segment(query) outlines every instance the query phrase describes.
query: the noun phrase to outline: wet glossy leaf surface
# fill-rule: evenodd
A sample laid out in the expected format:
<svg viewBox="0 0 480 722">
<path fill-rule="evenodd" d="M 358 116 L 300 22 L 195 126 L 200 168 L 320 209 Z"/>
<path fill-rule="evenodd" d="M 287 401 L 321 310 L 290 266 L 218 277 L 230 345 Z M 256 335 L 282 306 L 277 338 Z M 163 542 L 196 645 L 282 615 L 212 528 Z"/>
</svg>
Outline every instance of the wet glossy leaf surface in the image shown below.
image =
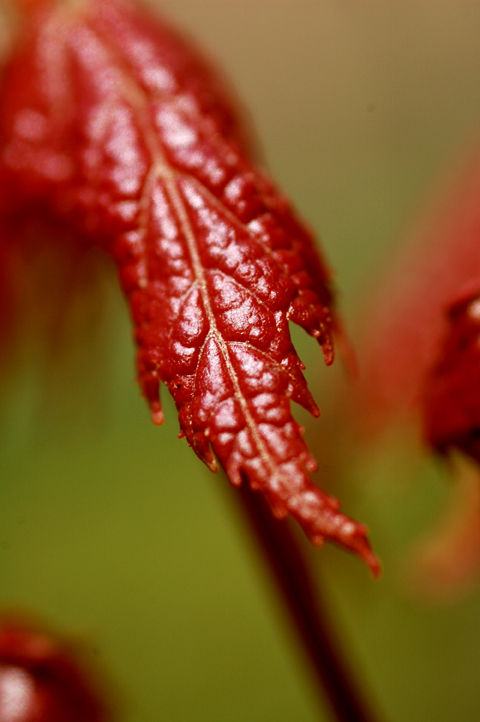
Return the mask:
<svg viewBox="0 0 480 722">
<path fill-rule="evenodd" d="M 10 229 L 27 233 L 33 218 L 48 226 L 62 222 L 82 245 L 102 247 L 115 259 L 131 309 L 138 348 L 138 377 L 156 424 L 164 421 L 159 398 L 160 381 L 167 385 L 178 407 L 181 431 L 199 457 L 215 470 L 214 452 L 234 485 L 244 476 L 266 495 L 276 517 L 295 516 L 315 544 L 330 538 L 362 555 L 375 572 L 379 567 L 365 539 L 366 529 L 339 512 L 339 503 L 312 484 L 308 474 L 317 467 L 290 412 L 291 399 L 318 416 L 318 409 L 309 391 L 289 335 L 288 320 L 298 324 L 321 343 L 327 364 L 333 361 L 332 333 L 335 328 L 328 271 L 307 231 L 269 179 L 252 165 L 228 95 L 209 67 L 170 30 L 137 12 L 127 3 L 106 1 L 74 7 L 62 6 L 33 15 L 24 45 L 7 71 L 2 101 L 3 212 Z"/>
</svg>

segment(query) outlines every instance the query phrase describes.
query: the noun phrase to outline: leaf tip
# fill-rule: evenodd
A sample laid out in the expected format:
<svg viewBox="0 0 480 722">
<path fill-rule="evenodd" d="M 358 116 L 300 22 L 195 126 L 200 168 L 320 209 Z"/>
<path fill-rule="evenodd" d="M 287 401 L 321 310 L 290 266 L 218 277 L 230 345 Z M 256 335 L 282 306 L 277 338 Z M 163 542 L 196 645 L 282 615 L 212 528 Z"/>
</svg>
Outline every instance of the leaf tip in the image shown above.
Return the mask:
<svg viewBox="0 0 480 722">
<path fill-rule="evenodd" d="M 165 417 L 159 401 L 150 403 L 150 413 L 153 424 L 157 426 L 162 426 L 165 422 Z"/>
<path fill-rule="evenodd" d="M 217 463 L 214 457 L 212 455 L 212 458 L 207 460 L 206 463 L 207 467 L 214 473 L 218 472 L 219 468 Z"/>
<path fill-rule="evenodd" d="M 363 559 L 369 568 L 374 578 L 375 579 L 379 579 L 382 574 L 382 566 L 380 561 L 376 555 L 372 551 L 369 544 L 367 543 L 365 551 L 361 555 Z"/>
<path fill-rule="evenodd" d="M 321 414 L 320 410 L 316 404 L 312 407 L 311 411 L 311 415 L 315 418 L 319 418 L 321 415 Z"/>
<path fill-rule="evenodd" d="M 318 469 L 318 464 L 316 460 L 312 457 L 310 457 L 306 460 L 305 464 L 305 468 L 309 473 L 313 473 L 317 471 Z"/>
<path fill-rule="evenodd" d="M 359 556 L 369 568 L 374 578 L 377 579 L 381 576 L 382 567 L 380 561 L 373 551 L 369 542 L 366 537 L 368 530 L 364 526 L 359 524 L 353 535 L 348 541 L 348 548 Z"/>
<path fill-rule="evenodd" d="M 326 366 L 331 366 L 335 359 L 335 352 L 333 342 L 331 338 L 327 338 L 326 340 L 320 341 L 322 348 L 324 359 Z"/>
</svg>

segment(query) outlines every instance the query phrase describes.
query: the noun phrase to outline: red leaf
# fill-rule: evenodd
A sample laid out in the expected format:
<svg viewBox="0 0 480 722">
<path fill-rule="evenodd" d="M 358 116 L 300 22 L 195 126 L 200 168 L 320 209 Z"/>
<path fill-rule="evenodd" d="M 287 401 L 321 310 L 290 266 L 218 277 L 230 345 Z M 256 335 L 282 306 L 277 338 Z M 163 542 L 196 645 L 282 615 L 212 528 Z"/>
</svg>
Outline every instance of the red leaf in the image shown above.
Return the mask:
<svg viewBox="0 0 480 722">
<path fill-rule="evenodd" d="M 200 57 L 169 29 L 136 11 L 128 2 L 105 0 L 72 8 L 59 6 L 32 18 L 27 41 L 7 71 L 1 108 L 6 206 L 10 218 L 25 214 L 25 205 L 46 218 L 60 218 L 89 244 L 93 242 L 107 250 L 118 264 L 122 286 L 130 302 L 136 332 L 139 380 L 156 424 L 164 421 L 159 399 L 159 381 L 166 383 L 179 409 L 181 432 L 201 459 L 216 470 L 212 448 L 234 484 L 240 484 L 244 473 L 253 488 L 262 489 L 278 518 L 293 514 L 316 544 L 328 537 L 362 555 L 375 572 L 379 567 L 365 539 L 366 529 L 339 512 L 339 503 L 314 486 L 307 475 L 317 467 L 290 412 L 291 398 L 318 417 L 319 411 L 309 391 L 289 335 L 288 320 L 298 323 L 321 343 L 327 365 L 333 361 L 331 297 L 328 272 L 307 231 L 269 179 L 250 163 L 243 137 L 221 83 Z"/>
<path fill-rule="evenodd" d="M 79 651 L 22 620 L 11 618 L 2 618 L 0 626 L 0 719 L 4 722 L 77 722 L 106 722 L 113 718 L 91 677 L 79 660 Z"/>
<path fill-rule="evenodd" d="M 474 295 L 479 288 L 480 250 L 479 236 L 480 220 L 480 158 L 478 148 L 468 148 L 467 160 L 455 173 L 453 179 L 450 173 L 430 203 L 428 213 L 417 226 L 410 240 L 395 262 L 391 271 L 383 275 L 382 286 L 363 316 L 368 319 L 362 344 L 358 344 L 361 376 L 360 397 L 357 407 L 364 432 L 371 420 L 375 432 L 383 429 L 389 417 L 418 411 L 422 402 L 425 379 L 439 356 L 442 340 L 448 332 L 450 310 L 467 298 Z"/>
<path fill-rule="evenodd" d="M 362 374 L 354 424 L 359 418 L 364 442 L 366 429 L 375 435 L 386 428 L 386 421 L 414 419 L 419 422 L 422 438 L 434 451 L 449 458 L 448 470 L 455 482 L 441 525 L 415 553 L 413 585 L 417 590 L 444 597 L 466 586 L 480 562 L 480 540 L 478 486 L 478 468 L 473 470 L 463 453 L 480 464 L 480 155 L 477 141 L 476 147 L 471 147 L 456 172 L 448 174 L 430 204 L 428 215 L 417 227 L 411 242 L 396 261 L 392 271 L 383 279 L 382 288 L 367 312 L 368 326 L 361 352 L 360 363 Z"/>
<path fill-rule="evenodd" d="M 435 359 L 423 382 L 421 403 L 425 438 L 439 453 L 446 453 L 454 447 L 462 450 L 480 463 L 480 298 L 478 292 L 455 303 L 448 313 L 448 327 Z"/>
</svg>

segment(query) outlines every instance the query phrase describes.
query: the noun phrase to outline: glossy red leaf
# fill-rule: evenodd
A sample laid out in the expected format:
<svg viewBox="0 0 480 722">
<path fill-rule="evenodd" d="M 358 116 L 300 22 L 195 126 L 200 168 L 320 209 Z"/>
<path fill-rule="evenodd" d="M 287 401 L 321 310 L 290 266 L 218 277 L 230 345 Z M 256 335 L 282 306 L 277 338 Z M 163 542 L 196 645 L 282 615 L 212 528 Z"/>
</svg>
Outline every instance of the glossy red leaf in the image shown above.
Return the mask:
<svg viewBox="0 0 480 722">
<path fill-rule="evenodd" d="M 99 245 L 114 257 L 132 313 L 138 350 L 138 377 L 155 423 L 164 421 L 159 398 L 160 381 L 167 385 L 178 407 L 181 431 L 198 456 L 215 471 L 215 453 L 233 484 L 240 484 L 243 476 L 266 496 L 277 518 L 294 515 L 315 544 L 331 539 L 361 554 L 375 571 L 379 568 L 366 540 L 366 528 L 340 513 L 338 502 L 313 485 L 307 473 L 317 469 L 289 409 L 292 399 L 319 416 L 290 339 L 288 321 L 298 323 L 321 344 L 327 365 L 333 361 L 331 277 L 308 232 L 267 176 L 252 164 L 228 94 L 209 66 L 178 35 L 124 1 L 105 0 L 74 5 L 61 4 L 32 15 L 23 43 L 6 72 L 1 107 L 4 212 L 12 229 L 35 215 L 47 224 L 60 220 L 87 245 Z"/>
</svg>

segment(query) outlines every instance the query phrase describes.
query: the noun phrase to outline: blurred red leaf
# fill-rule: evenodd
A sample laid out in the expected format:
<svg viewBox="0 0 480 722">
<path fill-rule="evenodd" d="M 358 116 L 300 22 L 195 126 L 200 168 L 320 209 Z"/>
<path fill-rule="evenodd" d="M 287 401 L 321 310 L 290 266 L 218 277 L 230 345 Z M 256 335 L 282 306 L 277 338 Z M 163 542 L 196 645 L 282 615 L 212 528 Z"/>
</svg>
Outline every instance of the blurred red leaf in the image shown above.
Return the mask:
<svg viewBox="0 0 480 722">
<path fill-rule="evenodd" d="M 360 372 L 359 401 L 356 407 L 362 426 L 362 432 L 372 430 L 376 433 L 384 428 L 387 421 L 396 416 L 417 414 L 421 411 L 425 395 L 424 386 L 433 366 L 439 362 L 442 345 L 451 323 L 451 310 L 466 299 L 473 297 L 479 288 L 480 258 L 480 157 L 478 148 L 470 148 L 465 162 L 454 173 L 450 172 L 430 203 L 430 209 L 421 222 L 417 223 L 409 241 L 391 266 L 382 276 L 381 284 L 364 313 L 366 319 L 362 341 L 358 344 Z"/>
<path fill-rule="evenodd" d="M 327 364 L 333 362 L 331 277 L 308 232 L 267 176 L 253 166 L 227 92 L 209 66 L 171 30 L 122 0 L 106 0 L 75 5 L 59 4 L 31 14 L 22 43 L 6 72 L 1 100 L 2 186 L 4 216 L 14 234 L 34 218 L 49 226 L 61 220 L 82 244 L 100 246 L 115 258 L 132 313 L 138 347 L 138 377 L 155 423 L 164 421 L 159 398 L 160 380 L 168 386 L 179 411 L 181 431 L 198 456 L 215 471 L 214 451 L 234 485 L 246 475 L 252 487 L 263 491 L 277 517 L 295 516 L 315 544 L 329 538 L 361 554 L 375 572 L 379 566 L 365 538 L 366 528 L 340 513 L 338 502 L 313 485 L 307 474 L 317 467 L 290 412 L 291 398 L 319 416 L 290 339 L 288 320 L 297 323 L 320 342 Z"/>
<path fill-rule="evenodd" d="M 113 719 L 98 688 L 98 679 L 94 681 L 90 670 L 86 670 L 78 660 L 79 651 L 19 618 L 3 618 L 0 622 L 0 719 L 4 722 L 106 722 Z"/>
<path fill-rule="evenodd" d="M 456 447 L 480 463 L 480 288 L 475 295 L 458 301 L 449 309 L 447 329 L 431 367 L 427 374 L 422 387 L 421 405 L 425 438 L 439 453 L 445 453 Z"/>
<path fill-rule="evenodd" d="M 431 203 L 428 215 L 417 227 L 408 244 L 382 279 L 381 286 L 365 313 L 363 343 L 359 345 L 360 383 L 351 419 L 364 443 L 367 437 L 376 438 L 393 422 L 414 420 L 419 428 L 419 438 L 438 454 L 449 457 L 449 471 L 457 480 L 442 526 L 416 553 L 414 567 L 415 585 L 432 595 L 442 598 L 466 587 L 479 562 L 478 491 L 478 470 L 466 496 L 463 492 L 461 482 L 467 462 L 457 451 L 480 463 L 480 156 L 477 148 L 469 148 L 468 158 L 455 173 L 447 174 L 447 182 Z"/>
</svg>

